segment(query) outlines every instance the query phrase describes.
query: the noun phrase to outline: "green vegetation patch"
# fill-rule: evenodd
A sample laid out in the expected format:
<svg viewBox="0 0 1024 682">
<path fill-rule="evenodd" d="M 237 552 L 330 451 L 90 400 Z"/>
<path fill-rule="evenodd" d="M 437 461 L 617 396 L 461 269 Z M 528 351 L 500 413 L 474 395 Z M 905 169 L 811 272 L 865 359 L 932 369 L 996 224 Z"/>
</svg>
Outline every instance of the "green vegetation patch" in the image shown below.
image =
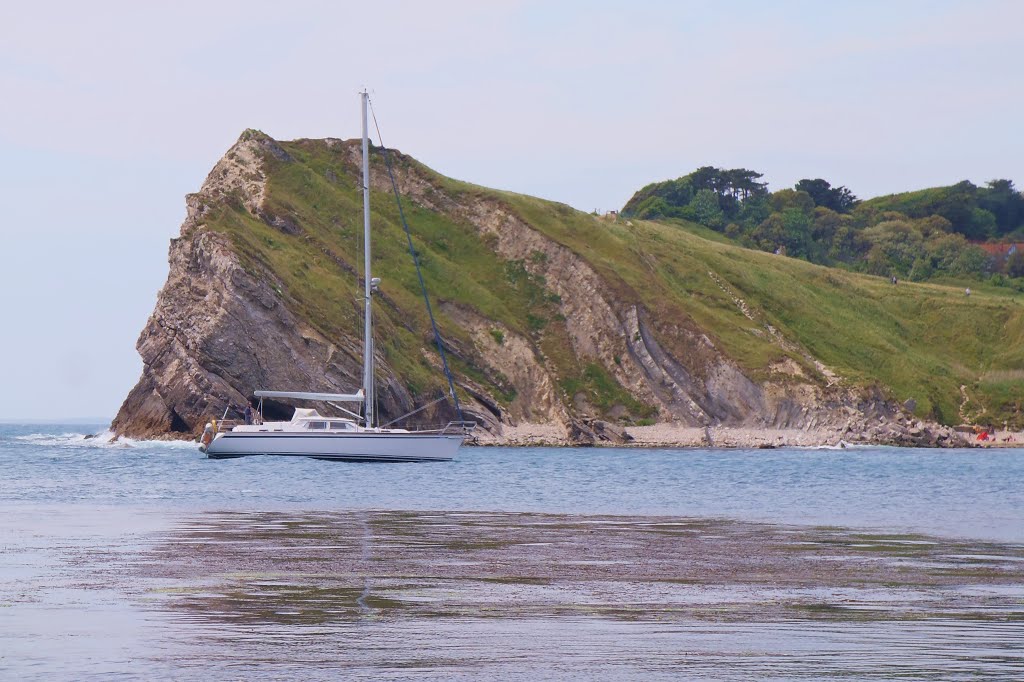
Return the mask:
<svg viewBox="0 0 1024 682">
<path fill-rule="evenodd" d="M 602 366 L 596 363 L 588 363 L 580 375 L 562 379 L 561 386 L 570 399 L 579 393 L 583 393 L 590 404 L 604 412 L 608 411 L 617 405 L 622 405 L 633 415 L 640 417 L 649 417 L 655 412 L 654 408 L 635 399 L 614 380 Z"/>
</svg>

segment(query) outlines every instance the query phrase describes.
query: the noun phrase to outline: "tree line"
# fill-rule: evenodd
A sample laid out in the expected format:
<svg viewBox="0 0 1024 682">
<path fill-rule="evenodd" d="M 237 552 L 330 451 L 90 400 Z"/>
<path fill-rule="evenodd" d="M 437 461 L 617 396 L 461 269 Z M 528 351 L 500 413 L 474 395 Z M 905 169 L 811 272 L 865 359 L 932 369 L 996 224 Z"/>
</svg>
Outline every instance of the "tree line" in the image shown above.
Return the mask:
<svg viewBox="0 0 1024 682">
<path fill-rule="evenodd" d="M 1012 249 L 983 249 L 981 242 L 1024 241 L 1024 195 L 1007 179 L 992 180 L 981 188 L 966 180 L 951 186 L 892 195 L 861 201 L 846 186 L 833 186 L 822 178 L 800 180 L 793 188 L 770 192 L 760 173 L 746 169 L 720 169 L 706 165 L 683 177 L 649 185 L 636 192 L 620 213 L 625 217 L 656 220 L 688 220 L 724 234 L 745 246 L 778 253 L 817 263 L 880 275 L 921 281 L 944 275 L 973 278 L 992 278 L 1003 284 L 1006 278 L 1024 278 L 1024 254 Z M 1024 279 L 1012 283 L 1024 291 Z"/>
</svg>

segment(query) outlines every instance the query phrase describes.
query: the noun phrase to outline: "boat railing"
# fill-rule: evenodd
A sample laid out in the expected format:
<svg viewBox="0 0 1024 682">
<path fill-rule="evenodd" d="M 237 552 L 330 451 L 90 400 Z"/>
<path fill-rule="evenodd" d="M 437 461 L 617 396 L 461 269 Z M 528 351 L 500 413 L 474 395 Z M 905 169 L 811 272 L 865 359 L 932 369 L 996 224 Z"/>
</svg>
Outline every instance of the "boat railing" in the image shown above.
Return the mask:
<svg viewBox="0 0 1024 682">
<path fill-rule="evenodd" d="M 478 424 L 473 421 L 452 421 L 442 427 L 435 426 L 417 427 L 409 428 L 408 431 L 419 434 L 433 434 L 448 435 L 460 433 L 465 434 L 469 434 Z"/>
<path fill-rule="evenodd" d="M 462 433 L 467 434 L 473 431 L 477 425 L 476 421 L 455 420 L 450 422 L 440 431 L 442 434 L 451 433 Z"/>
<path fill-rule="evenodd" d="M 216 420 L 217 433 L 221 433 L 230 432 L 234 427 L 244 423 L 240 420 L 223 419 L 221 420 Z"/>
</svg>

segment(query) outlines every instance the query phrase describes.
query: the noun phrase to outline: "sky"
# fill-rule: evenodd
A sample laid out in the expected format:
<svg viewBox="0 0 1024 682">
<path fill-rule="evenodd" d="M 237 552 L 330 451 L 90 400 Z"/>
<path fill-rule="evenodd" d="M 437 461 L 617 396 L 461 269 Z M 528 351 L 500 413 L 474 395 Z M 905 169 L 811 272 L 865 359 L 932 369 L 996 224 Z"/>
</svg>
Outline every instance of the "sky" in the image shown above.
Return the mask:
<svg viewBox="0 0 1024 682">
<path fill-rule="evenodd" d="M 646 183 L 681 176 L 704 164 L 762 171 L 773 190 L 804 178 L 822 177 L 862 198 L 961 181 L 1009 178 L 1024 186 L 1024 43 L 1024 3 L 1015 0 L 842 2 L 567 1 L 294 2 L 11 2 L 0 3 L 0 355 L 0 420 L 113 416 L 143 369 L 134 345 L 167 275 L 167 248 L 185 216 L 184 194 L 198 190 L 208 171 L 246 128 L 257 128 L 279 139 L 359 136 L 358 90 L 369 87 L 385 142 L 448 176 L 556 200 L 587 211 L 619 208 Z"/>
</svg>

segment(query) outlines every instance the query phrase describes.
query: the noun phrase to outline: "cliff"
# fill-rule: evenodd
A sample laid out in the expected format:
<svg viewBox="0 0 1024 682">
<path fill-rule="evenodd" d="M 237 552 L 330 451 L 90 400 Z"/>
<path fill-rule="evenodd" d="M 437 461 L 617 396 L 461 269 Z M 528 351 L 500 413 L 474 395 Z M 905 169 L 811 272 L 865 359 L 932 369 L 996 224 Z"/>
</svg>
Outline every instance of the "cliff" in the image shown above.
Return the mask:
<svg viewBox="0 0 1024 682">
<path fill-rule="evenodd" d="M 453 181 L 394 151 L 395 174 L 466 412 L 498 440 L 508 427 L 544 423 L 561 442 L 622 441 L 624 427 L 669 422 L 685 427 L 819 429 L 886 442 L 935 444 L 951 437 L 938 423 L 944 403 L 962 399 L 956 385 L 947 400 L 945 383 L 880 381 L 871 352 L 885 356 L 888 349 L 866 349 L 860 363 L 843 338 L 845 324 L 888 324 L 899 306 L 881 280 L 839 272 L 706 239 L 695 230 L 653 222 L 602 219 L 559 204 Z M 191 437 L 229 405 L 242 405 L 256 388 L 348 392 L 360 385 L 361 323 L 359 266 L 362 254 L 358 142 L 332 139 L 278 142 L 257 131 L 246 131 L 209 174 L 200 191 L 187 198 L 188 215 L 170 249 L 168 279 L 137 345 L 145 369 L 111 426 L 116 433 L 136 438 Z M 383 280 L 376 310 L 381 414 L 385 422 L 439 397 L 445 387 L 380 151 L 374 150 L 371 163 L 375 274 Z M 415 416 L 421 424 L 453 418 L 451 405 L 441 404 Z M 928 367 L 946 362 L 927 340 L 912 361 Z M 856 310 L 855 319 L 816 319 L 815 307 L 826 296 L 830 302 L 817 310 Z M 290 417 L 291 406 L 268 402 L 267 416 Z M 952 295 L 933 286 L 936 310 Z M 915 305 L 928 307 L 927 295 L 915 297 Z"/>
</svg>

